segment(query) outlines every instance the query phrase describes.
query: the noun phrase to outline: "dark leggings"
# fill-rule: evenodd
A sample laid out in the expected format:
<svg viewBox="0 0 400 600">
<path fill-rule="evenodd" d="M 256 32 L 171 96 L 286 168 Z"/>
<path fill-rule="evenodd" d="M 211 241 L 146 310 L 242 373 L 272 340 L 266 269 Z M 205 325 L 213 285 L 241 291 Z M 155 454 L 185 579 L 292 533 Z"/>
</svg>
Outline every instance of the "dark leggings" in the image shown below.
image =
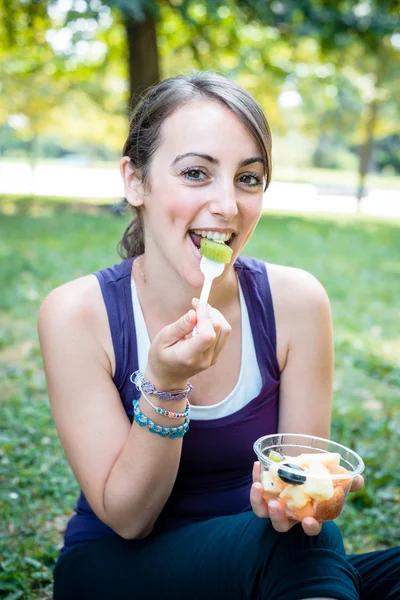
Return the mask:
<svg viewBox="0 0 400 600">
<path fill-rule="evenodd" d="M 362 554 L 348 556 L 348 559 L 360 574 L 362 579 L 362 586 L 363 592 L 361 596 L 362 600 L 400 600 L 400 547 L 395 547 L 390 549 Z"/>
<path fill-rule="evenodd" d="M 170 532 L 154 534 L 142 540 L 126 540 L 113 535 L 75 547 L 60 556 L 54 574 L 54 600 L 155 600 L 161 597 L 165 600 L 294 600 L 322 597 L 343 600 L 400 600 L 400 584 L 390 593 L 389 588 L 397 584 L 386 579 L 386 588 L 376 587 L 378 574 L 383 572 L 388 564 L 385 558 L 379 563 L 379 553 L 348 558 L 345 554 L 340 533 L 334 523 L 325 523 L 320 535 L 313 537 L 306 536 L 298 525 L 285 534 L 274 531 L 269 520 L 257 518 L 252 512 L 217 518 L 180 528 Z M 361 577 L 371 587 L 371 595 L 362 595 Z M 394 553 L 389 556 L 389 561 L 400 563 Z M 400 569 L 397 563 L 397 578 Z M 374 572 L 378 564 L 379 573 Z"/>
</svg>

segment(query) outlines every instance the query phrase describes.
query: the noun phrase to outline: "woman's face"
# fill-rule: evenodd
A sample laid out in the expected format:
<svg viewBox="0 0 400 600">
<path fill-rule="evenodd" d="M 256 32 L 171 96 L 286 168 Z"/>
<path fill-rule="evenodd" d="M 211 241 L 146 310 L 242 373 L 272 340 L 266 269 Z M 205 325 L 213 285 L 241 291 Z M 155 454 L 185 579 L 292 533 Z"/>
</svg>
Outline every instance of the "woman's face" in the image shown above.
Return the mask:
<svg viewBox="0 0 400 600">
<path fill-rule="evenodd" d="M 224 240 L 232 235 L 229 244 L 233 250 L 231 265 L 250 237 L 261 215 L 264 183 L 264 166 L 260 149 L 246 128 L 230 110 L 215 101 L 194 101 L 176 110 L 163 124 L 161 131 L 161 142 L 152 159 L 150 167 L 148 189 L 140 191 L 136 196 L 135 204 L 141 203 L 143 209 L 146 255 L 160 266 L 160 272 L 167 273 L 171 268 L 192 287 L 201 287 L 204 279 L 199 266 L 200 260 L 199 245 L 202 233 L 210 237 L 223 234 Z"/>
</svg>

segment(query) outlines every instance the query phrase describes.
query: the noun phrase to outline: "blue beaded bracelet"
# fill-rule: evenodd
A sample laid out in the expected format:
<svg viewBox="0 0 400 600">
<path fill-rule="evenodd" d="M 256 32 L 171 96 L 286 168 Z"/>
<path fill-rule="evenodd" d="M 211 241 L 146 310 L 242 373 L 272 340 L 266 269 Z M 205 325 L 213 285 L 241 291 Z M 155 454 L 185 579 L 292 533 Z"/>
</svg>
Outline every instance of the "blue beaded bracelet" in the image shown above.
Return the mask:
<svg viewBox="0 0 400 600">
<path fill-rule="evenodd" d="M 136 400 L 133 400 L 134 414 L 134 421 L 140 426 L 146 426 L 148 430 L 159 435 L 163 437 L 177 438 L 182 437 L 188 432 L 190 419 L 186 417 L 185 423 L 179 426 L 173 427 L 165 427 L 158 425 L 151 420 L 142 413 L 139 407 L 139 403 L 140 399 Z"/>
</svg>

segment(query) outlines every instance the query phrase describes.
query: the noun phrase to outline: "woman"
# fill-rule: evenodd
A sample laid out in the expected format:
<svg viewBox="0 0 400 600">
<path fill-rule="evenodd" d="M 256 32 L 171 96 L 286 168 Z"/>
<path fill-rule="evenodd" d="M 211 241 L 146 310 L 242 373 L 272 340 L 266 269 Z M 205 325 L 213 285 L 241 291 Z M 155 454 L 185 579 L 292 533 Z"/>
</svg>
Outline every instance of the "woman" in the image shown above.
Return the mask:
<svg viewBox="0 0 400 600">
<path fill-rule="evenodd" d="M 329 302 L 322 286 L 308 273 L 239 256 L 261 217 L 263 193 L 271 178 L 271 135 L 265 116 L 252 98 L 231 81 L 209 72 L 168 79 L 151 89 L 133 116 L 121 166 L 126 198 L 137 214 L 121 240 L 126 259 L 120 264 L 65 284 L 51 293 L 41 305 L 39 333 L 54 421 L 67 457 L 82 490 L 76 512 L 68 524 L 64 546 L 55 571 L 54 598 L 126 598 L 151 599 L 162 593 L 164 598 L 258 598 L 286 600 L 317 598 L 359 599 L 360 577 L 345 555 L 340 535 L 334 523 L 321 524 L 309 517 L 296 527 L 283 514 L 278 502 L 263 502 L 258 463 L 254 463 L 253 443 L 259 436 L 278 431 L 294 431 L 329 437 L 330 425 L 333 351 Z M 203 282 L 198 248 L 202 236 L 220 240 L 232 247 L 233 259 L 213 285 L 208 306 L 196 301 Z"/>
</svg>

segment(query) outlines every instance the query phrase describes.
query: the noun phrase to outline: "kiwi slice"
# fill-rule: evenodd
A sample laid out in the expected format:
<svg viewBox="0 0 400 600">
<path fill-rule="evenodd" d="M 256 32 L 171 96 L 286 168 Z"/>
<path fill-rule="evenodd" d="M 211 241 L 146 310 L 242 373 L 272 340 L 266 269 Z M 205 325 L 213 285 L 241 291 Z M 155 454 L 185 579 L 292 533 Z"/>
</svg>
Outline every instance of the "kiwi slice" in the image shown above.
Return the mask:
<svg viewBox="0 0 400 600">
<path fill-rule="evenodd" d="M 233 250 L 227 245 L 223 242 L 219 242 L 207 239 L 206 237 L 201 239 L 200 251 L 201 255 L 209 259 L 217 262 L 221 262 L 227 264 L 230 262 Z"/>
<path fill-rule="evenodd" d="M 273 461 L 276 462 L 281 462 L 286 459 L 284 457 L 276 451 L 275 450 L 271 450 L 268 455 L 268 458 Z"/>
</svg>

